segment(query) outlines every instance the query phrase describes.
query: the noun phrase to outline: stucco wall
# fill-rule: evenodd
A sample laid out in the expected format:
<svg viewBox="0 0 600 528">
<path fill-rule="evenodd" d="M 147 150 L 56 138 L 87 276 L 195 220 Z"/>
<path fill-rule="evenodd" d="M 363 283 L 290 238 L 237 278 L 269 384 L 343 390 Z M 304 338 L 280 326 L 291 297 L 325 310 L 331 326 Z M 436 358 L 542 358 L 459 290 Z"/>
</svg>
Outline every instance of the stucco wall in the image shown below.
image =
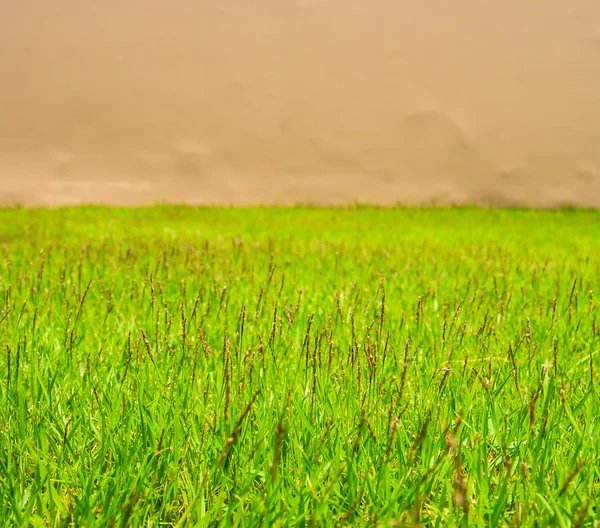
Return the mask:
<svg viewBox="0 0 600 528">
<path fill-rule="evenodd" d="M 596 0 L 452 0 L 232 0 L 222 1 L 188 0 L 24 0 L 3 3 L 0 29 L 0 203 L 52 204 L 85 202 L 146 203 L 158 200 L 201 203 L 381 202 L 468 201 L 546 205 L 569 203 L 600 206 L 600 3 Z"/>
</svg>

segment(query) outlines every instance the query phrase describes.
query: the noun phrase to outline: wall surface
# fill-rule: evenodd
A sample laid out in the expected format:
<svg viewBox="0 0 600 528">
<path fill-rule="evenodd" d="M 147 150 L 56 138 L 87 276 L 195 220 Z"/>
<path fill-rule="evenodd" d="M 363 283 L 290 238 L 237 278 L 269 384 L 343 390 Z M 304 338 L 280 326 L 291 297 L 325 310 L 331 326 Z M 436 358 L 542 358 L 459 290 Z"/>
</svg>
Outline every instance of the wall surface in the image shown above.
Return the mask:
<svg viewBox="0 0 600 528">
<path fill-rule="evenodd" d="M 476 202 L 549 206 L 559 204 L 600 205 L 600 2 L 596 0 L 371 0 L 57 0 L 3 1 L 0 20 L 0 203 L 65 204 L 84 202 L 135 204 L 163 201 L 198 203 L 339 203 L 372 201 L 381 203 Z"/>
</svg>

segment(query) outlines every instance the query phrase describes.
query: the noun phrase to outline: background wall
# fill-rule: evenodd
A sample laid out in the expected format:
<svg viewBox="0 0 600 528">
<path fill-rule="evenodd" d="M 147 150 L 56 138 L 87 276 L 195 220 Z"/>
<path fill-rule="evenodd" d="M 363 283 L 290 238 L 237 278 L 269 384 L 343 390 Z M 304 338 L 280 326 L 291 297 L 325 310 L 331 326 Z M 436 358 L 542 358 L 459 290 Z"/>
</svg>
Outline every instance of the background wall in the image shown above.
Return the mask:
<svg viewBox="0 0 600 528">
<path fill-rule="evenodd" d="M 202 203 L 261 203 L 377 201 L 381 203 L 433 201 L 544 205 L 571 203 L 600 206 L 600 3 L 596 0 L 372 0 L 58 0 L 21 0 L 2 4 L 0 22 L 0 203 L 53 204 L 93 202 L 128 204 L 167 201 Z"/>
</svg>

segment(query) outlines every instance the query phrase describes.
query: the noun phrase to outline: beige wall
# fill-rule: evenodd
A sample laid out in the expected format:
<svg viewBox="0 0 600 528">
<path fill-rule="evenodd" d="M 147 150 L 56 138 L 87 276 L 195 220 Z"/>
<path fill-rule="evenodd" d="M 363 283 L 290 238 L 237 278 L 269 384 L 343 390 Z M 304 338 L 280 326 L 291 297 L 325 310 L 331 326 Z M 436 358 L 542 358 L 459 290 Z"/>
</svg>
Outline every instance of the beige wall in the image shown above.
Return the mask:
<svg viewBox="0 0 600 528">
<path fill-rule="evenodd" d="M 4 0 L 0 24 L 0 202 L 36 204 L 88 202 L 143 203 L 161 200 L 203 203 L 344 202 L 357 200 L 382 202 L 471 201 L 549 205 L 565 202 L 600 206 L 600 2 L 593 0 L 217 0 Z"/>
</svg>

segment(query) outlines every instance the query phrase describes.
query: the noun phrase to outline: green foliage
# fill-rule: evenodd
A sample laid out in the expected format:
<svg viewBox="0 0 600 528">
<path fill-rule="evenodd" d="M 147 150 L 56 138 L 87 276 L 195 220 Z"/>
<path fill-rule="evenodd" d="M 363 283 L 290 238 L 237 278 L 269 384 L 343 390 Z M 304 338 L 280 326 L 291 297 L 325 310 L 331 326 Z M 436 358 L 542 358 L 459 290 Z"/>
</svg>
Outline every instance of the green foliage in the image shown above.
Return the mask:
<svg viewBox="0 0 600 528">
<path fill-rule="evenodd" d="M 599 289 L 600 215 L 592 211 L 505 211 L 470 209 L 227 209 L 159 207 L 148 209 L 69 208 L 54 210 L 0 210 L 0 428 L 0 525 L 56 526 L 340 526 L 592 526 L 598 512 L 600 404 L 598 400 L 600 328 L 594 295 Z"/>
</svg>

